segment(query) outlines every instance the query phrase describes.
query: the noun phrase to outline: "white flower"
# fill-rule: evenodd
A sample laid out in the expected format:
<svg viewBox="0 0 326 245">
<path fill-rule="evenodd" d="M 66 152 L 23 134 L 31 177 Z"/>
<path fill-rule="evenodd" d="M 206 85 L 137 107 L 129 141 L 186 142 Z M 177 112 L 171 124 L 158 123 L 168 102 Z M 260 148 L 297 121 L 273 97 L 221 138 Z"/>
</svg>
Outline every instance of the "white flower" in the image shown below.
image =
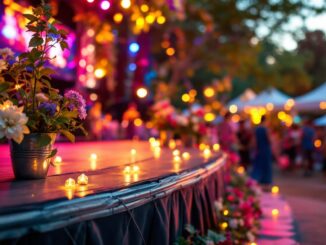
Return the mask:
<svg viewBox="0 0 326 245">
<path fill-rule="evenodd" d="M 2 72 L 2 71 L 7 69 L 8 67 L 8 65 L 6 61 L 2 59 L 0 59 L 0 72 Z"/>
<path fill-rule="evenodd" d="M 235 219 L 231 219 L 229 222 L 229 224 L 232 229 L 236 229 L 238 225 L 238 221 Z"/>
<path fill-rule="evenodd" d="M 238 222 L 240 226 L 244 226 L 244 220 L 243 219 L 239 219 Z"/>
<path fill-rule="evenodd" d="M 0 103 L 0 138 L 6 137 L 8 139 L 13 139 L 15 142 L 20 143 L 22 142 L 24 135 L 24 134 L 28 134 L 30 132 L 26 124 L 28 120 L 28 118 L 23 111 L 23 107 L 18 107 L 13 105 L 12 102 L 7 100 L 1 105 Z"/>
<path fill-rule="evenodd" d="M 2 48 L 4 49 L 0 49 L 0 55 L 4 57 L 5 58 L 8 56 L 12 56 L 10 57 L 14 56 L 14 52 L 9 48 Z"/>
<path fill-rule="evenodd" d="M 219 200 L 214 202 L 214 206 L 217 212 L 218 212 L 223 209 L 223 206 L 222 201 L 220 198 Z"/>
<path fill-rule="evenodd" d="M 251 233 L 253 232 L 248 231 L 247 234 L 246 234 L 249 241 L 252 242 L 255 240 L 255 236 Z"/>
</svg>

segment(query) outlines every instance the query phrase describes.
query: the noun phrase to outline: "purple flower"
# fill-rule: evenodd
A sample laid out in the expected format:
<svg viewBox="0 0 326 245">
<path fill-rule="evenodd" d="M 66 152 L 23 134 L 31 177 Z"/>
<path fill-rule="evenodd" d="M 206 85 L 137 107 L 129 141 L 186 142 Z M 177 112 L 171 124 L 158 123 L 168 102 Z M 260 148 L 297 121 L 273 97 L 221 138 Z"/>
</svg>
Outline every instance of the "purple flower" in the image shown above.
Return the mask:
<svg viewBox="0 0 326 245">
<path fill-rule="evenodd" d="M 41 102 L 39 106 L 38 107 L 39 110 L 42 110 L 49 114 L 51 116 L 53 116 L 56 112 L 57 105 L 55 103 L 47 102 Z"/>
<path fill-rule="evenodd" d="M 69 100 L 70 103 L 68 105 L 69 110 L 72 110 L 77 109 L 78 113 L 78 117 L 83 120 L 84 119 L 85 119 L 87 115 L 86 110 L 86 103 L 84 99 L 81 94 L 76 91 L 72 90 L 68 90 L 64 95 L 65 98 Z"/>
</svg>

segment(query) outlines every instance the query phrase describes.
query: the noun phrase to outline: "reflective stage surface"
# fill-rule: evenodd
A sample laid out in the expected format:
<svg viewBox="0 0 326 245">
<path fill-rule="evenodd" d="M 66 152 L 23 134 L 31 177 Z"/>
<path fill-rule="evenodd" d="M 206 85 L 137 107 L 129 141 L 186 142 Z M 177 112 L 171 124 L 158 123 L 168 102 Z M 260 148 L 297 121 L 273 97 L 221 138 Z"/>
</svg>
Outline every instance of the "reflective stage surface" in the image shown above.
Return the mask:
<svg viewBox="0 0 326 245">
<path fill-rule="evenodd" d="M 56 145 L 58 152 L 57 156 L 62 158 L 61 162 L 57 159 L 55 166 L 51 166 L 47 178 L 43 180 L 14 181 L 11 166 L 9 148 L 7 145 L 0 145 L 0 213 L 4 213 L 9 210 L 15 207 L 25 208 L 29 205 L 57 200 L 64 200 L 87 196 L 93 194 L 106 192 L 123 189 L 139 184 L 161 179 L 168 176 L 174 175 L 201 167 L 218 158 L 219 154 L 212 152 L 203 153 L 196 149 L 180 149 L 180 152 L 174 152 L 168 148 L 154 149 L 148 142 L 130 141 L 119 141 L 115 142 L 87 142 L 71 144 L 69 143 L 60 143 Z M 78 185 L 74 188 L 69 189 L 65 187 L 65 182 L 68 178 L 72 178 L 77 181 L 78 176 L 83 173 L 88 176 L 88 185 Z"/>
</svg>

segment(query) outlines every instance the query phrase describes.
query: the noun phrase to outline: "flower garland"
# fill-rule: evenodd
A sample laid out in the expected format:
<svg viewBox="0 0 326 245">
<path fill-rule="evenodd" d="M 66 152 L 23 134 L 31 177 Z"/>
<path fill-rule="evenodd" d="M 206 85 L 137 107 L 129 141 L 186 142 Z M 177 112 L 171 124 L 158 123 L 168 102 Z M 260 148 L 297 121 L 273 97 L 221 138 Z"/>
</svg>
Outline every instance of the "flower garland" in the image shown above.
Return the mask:
<svg viewBox="0 0 326 245">
<path fill-rule="evenodd" d="M 214 204 L 218 220 L 218 226 L 215 231 L 208 230 L 207 235 L 202 236 L 191 225 L 187 225 L 185 228 L 189 236 L 179 238 L 176 244 L 182 245 L 207 244 L 212 245 L 216 244 L 220 245 L 243 244 L 249 244 L 255 241 L 257 233 L 260 227 L 259 220 L 262 214 L 258 197 L 260 196 L 261 191 L 257 183 L 246 174 L 243 167 L 238 167 L 234 165 L 225 177 L 226 188 L 223 197 L 216 201 Z"/>
</svg>

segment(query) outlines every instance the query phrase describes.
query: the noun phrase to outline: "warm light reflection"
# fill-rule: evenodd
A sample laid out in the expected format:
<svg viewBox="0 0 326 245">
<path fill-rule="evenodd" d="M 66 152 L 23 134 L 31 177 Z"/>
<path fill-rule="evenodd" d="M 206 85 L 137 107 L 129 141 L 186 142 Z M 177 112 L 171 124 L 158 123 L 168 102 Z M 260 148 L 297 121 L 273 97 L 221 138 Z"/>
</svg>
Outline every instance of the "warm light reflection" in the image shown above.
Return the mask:
<svg viewBox="0 0 326 245">
<path fill-rule="evenodd" d="M 90 160 L 97 160 L 97 154 L 96 153 L 92 153 L 90 156 Z"/>
<path fill-rule="evenodd" d="M 205 148 L 207 149 L 204 149 L 203 154 L 204 158 L 206 159 L 210 158 L 211 154 L 211 150 L 209 148 Z"/>
<path fill-rule="evenodd" d="M 173 159 L 174 162 L 177 163 L 181 162 L 181 160 L 180 156 L 174 156 Z"/>
<path fill-rule="evenodd" d="M 140 169 L 138 165 L 133 165 L 132 170 L 134 173 L 140 172 L 139 171 Z"/>
<path fill-rule="evenodd" d="M 203 143 L 200 143 L 199 145 L 199 149 L 202 151 L 206 149 L 207 147 L 207 145 Z"/>
<path fill-rule="evenodd" d="M 97 168 L 97 161 L 93 159 L 90 159 L 90 166 L 91 170 L 96 170 Z"/>
<path fill-rule="evenodd" d="M 176 162 L 172 165 L 174 166 L 174 170 L 175 172 L 179 172 L 180 170 L 180 164 L 177 162 Z"/>
<path fill-rule="evenodd" d="M 87 185 L 88 183 L 88 178 L 84 173 L 82 174 L 79 176 L 78 175 L 77 181 L 78 185 Z"/>
<path fill-rule="evenodd" d="M 73 189 L 67 189 L 66 191 L 65 189 L 65 194 L 68 200 L 69 200 L 73 199 L 75 190 Z"/>
</svg>

